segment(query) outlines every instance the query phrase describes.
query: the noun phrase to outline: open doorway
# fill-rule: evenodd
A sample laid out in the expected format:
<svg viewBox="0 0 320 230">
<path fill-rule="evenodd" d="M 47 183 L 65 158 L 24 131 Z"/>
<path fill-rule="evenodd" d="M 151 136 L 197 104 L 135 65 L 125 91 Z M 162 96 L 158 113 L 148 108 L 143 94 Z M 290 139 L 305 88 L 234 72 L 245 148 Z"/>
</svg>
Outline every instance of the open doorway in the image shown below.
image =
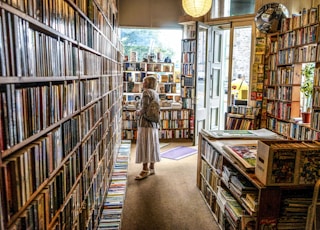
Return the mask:
<svg viewBox="0 0 320 230">
<path fill-rule="evenodd" d="M 209 102 L 207 106 L 207 118 L 209 121 L 206 129 L 213 130 L 221 130 L 225 128 L 225 118 L 229 106 L 236 103 L 236 104 L 247 105 L 249 96 L 251 65 L 252 27 L 252 22 L 246 23 L 234 23 L 215 26 L 211 26 L 209 30 L 209 35 L 208 42 L 210 43 L 208 47 L 208 76 L 207 93 L 206 97 Z"/>
</svg>

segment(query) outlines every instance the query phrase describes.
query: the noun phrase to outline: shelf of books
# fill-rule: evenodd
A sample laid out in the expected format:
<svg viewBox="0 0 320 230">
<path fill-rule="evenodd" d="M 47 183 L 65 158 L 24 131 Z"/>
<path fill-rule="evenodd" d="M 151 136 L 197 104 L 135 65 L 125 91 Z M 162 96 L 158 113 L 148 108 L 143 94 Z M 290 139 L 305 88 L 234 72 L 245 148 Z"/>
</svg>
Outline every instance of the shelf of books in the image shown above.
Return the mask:
<svg viewBox="0 0 320 230">
<path fill-rule="evenodd" d="M 159 139 L 184 139 L 189 138 L 189 124 L 190 110 L 184 109 L 173 109 L 161 108 L 160 113 L 160 120 Z M 137 119 L 135 116 L 135 110 L 123 110 L 122 133 L 123 139 L 132 140 L 137 140 Z"/>
<path fill-rule="evenodd" d="M 310 124 L 302 123 L 300 118 L 303 114 L 301 103 L 301 85 L 303 81 L 302 71 L 306 63 L 315 63 L 319 55 L 317 42 L 318 40 L 318 18 L 313 14 L 317 14 L 317 8 L 312 8 L 308 10 L 304 9 L 302 14 L 293 14 L 291 18 L 284 18 L 281 25 L 281 32 L 267 35 L 267 42 L 268 46 L 266 58 L 264 97 L 266 100 L 267 122 L 267 128 L 285 136 L 290 139 L 305 140 L 312 140 L 319 139 L 319 130 L 316 125 L 317 121 L 317 107 L 315 106 L 312 112 L 313 120 Z M 317 103 L 318 97 L 315 95 L 318 87 L 314 86 L 314 92 L 313 103 Z"/>
<path fill-rule="evenodd" d="M 256 135 L 267 131 L 261 130 L 257 133 L 241 134 L 242 130 L 232 130 L 235 134 L 229 133 L 224 136 L 219 135 L 215 138 L 207 132 L 201 131 L 199 136 L 197 181 L 197 185 L 221 229 L 259 229 L 263 228 L 286 229 L 305 229 L 308 212 L 308 208 L 311 204 L 314 185 L 320 177 L 320 173 L 313 171 L 319 169 L 318 161 L 320 149 L 319 143 L 311 141 L 307 142 L 282 140 L 278 134 Z M 244 137 L 236 139 L 243 134 Z"/>
<path fill-rule="evenodd" d="M 253 64 L 250 88 L 250 95 L 251 93 L 250 99 L 250 103 L 252 106 L 253 104 L 256 109 L 259 109 L 260 121 L 260 126 L 265 128 L 266 124 L 266 109 L 264 99 L 263 97 L 265 72 L 266 46 L 266 35 L 262 33 L 257 32 L 256 34 L 255 45 L 254 60 Z"/>
<path fill-rule="evenodd" d="M 320 74 L 320 63 L 317 63 L 320 62 L 320 52 L 318 54 L 318 61 L 317 59 L 316 67 L 314 73 L 314 80 L 313 85 L 314 83 L 313 93 L 313 97 L 312 101 L 313 103 L 312 108 L 311 124 L 310 124 L 312 128 L 316 130 L 320 130 L 320 87 L 320 80 L 319 82 Z M 318 49 L 320 50 L 320 44 L 318 44 L 319 48 Z"/>
<path fill-rule="evenodd" d="M 124 68 L 123 73 L 123 101 L 125 109 L 136 109 L 137 103 L 139 102 L 143 88 L 143 80 L 145 76 L 153 75 L 158 78 L 158 82 L 157 91 L 161 100 L 162 106 L 168 105 L 168 107 L 180 105 L 180 80 L 175 76 L 174 69 L 174 63 L 164 63 L 132 62 L 124 62 L 123 64 Z"/>
<path fill-rule="evenodd" d="M 174 69 L 174 63 L 158 62 L 124 62 L 123 81 L 123 85 L 124 93 L 123 91 L 122 132 L 122 139 L 133 140 L 137 139 L 137 119 L 135 115 L 135 111 L 139 106 L 141 96 L 143 89 L 142 84 L 144 76 L 155 75 L 158 79 L 157 93 L 159 93 L 161 110 L 160 113 L 160 122 L 159 137 L 162 139 L 184 139 L 189 137 L 189 111 L 186 109 L 182 109 L 182 105 L 180 93 L 180 80 L 175 76 Z"/>
<path fill-rule="evenodd" d="M 225 118 L 225 129 L 228 130 L 249 130 L 256 129 L 260 128 L 260 107 L 244 106 L 236 106 L 234 105 L 228 108 L 231 110 L 231 113 L 226 113 Z"/>
<path fill-rule="evenodd" d="M 1 226 L 5 229 L 96 229 L 103 206 L 103 199 L 108 190 L 114 159 L 121 140 L 121 128 L 119 124 L 121 120 L 122 85 L 121 64 L 123 50 L 118 35 L 118 19 L 117 6 L 114 1 L 80 1 L 58 0 L 53 3 L 49 1 L 1 1 L 0 10 L 0 147 L 1 154 L 0 161 Z"/>
<path fill-rule="evenodd" d="M 248 130 L 255 129 L 256 127 L 256 121 L 254 116 L 248 116 L 240 114 L 227 114 L 225 130 Z"/>
<path fill-rule="evenodd" d="M 190 110 L 190 116 L 191 116 L 189 124 L 190 129 L 189 130 L 189 137 L 193 139 L 194 133 L 194 125 L 193 120 L 194 122 L 195 100 L 195 83 L 197 56 L 197 40 L 196 29 L 197 25 L 196 22 L 189 22 L 187 23 L 183 23 L 184 31 L 183 29 L 184 34 L 181 43 L 181 92 L 182 108 Z"/>
</svg>

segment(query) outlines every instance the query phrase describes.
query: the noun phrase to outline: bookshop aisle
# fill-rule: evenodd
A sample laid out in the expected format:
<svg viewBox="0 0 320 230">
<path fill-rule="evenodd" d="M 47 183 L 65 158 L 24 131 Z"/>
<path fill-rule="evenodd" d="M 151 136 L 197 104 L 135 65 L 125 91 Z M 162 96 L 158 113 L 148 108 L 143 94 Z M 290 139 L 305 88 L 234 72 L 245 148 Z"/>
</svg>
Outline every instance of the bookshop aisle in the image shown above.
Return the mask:
<svg viewBox="0 0 320 230">
<path fill-rule="evenodd" d="M 128 176 L 126 196 L 123 208 L 121 230 L 151 230 L 149 229 L 160 230 L 180 229 L 189 230 L 197 229 L 206 230 L 218 230 L 219 228 L 204 201 L 196 184 L 197 154 L 178 160 L 173 160 L 162 158 L 160 162 L 155 165 L 156 170 L 156 174 L 140 181 L 135 180 L 135 176 L 140 172 L 142 165 L 135 163 L 135 144 L 131 144 L 131 155 L 128 168 Z M 160 152 L 179 146 L 190 146 L 197 148 L 196 146 L 192 146 L 192 142 L 173 142 L 162 148 Z"/>
</svg>

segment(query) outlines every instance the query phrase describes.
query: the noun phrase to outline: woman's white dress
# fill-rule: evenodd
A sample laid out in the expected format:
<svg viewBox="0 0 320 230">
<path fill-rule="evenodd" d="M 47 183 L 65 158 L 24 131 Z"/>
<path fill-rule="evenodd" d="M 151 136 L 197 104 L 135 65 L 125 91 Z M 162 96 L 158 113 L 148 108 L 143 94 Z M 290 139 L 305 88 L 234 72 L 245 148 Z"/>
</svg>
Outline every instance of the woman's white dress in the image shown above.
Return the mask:
<svg viewBox="0 0 320 230">
<path fill-rule="evenodd" d="M 143 114 L 151 101 L 150 94 L 144 91 L 142 96 L 141 103 L 141 108 L 139 112 L 140 117 L 138 123 L 137 139 L 136 146 L 136 163 L 141 163 L 160 162 L 160 152 L 159 135 L 158 124 L 149 121 L 144 118 Z M 149 89 L 147 90 L 151 93 L 152 97 L 159 101 L 158 93 L 155 90 Z"/>
</svg>

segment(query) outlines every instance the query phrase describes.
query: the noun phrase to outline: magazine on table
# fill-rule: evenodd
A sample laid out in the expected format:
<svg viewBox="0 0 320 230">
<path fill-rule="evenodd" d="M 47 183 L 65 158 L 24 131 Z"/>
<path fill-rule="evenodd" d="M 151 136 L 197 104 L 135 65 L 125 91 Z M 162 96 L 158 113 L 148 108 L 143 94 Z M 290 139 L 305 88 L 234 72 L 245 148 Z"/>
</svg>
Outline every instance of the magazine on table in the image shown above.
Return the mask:
<svg viewBox="0 0 320 230">
<path fill-rule="evenodd" d="M 221 139 L 237 139 L 241 138 L 246 139 L 281 139 L 281 137 L 277 134 L 267 129 L 262 128 L 264 129 L 250 130 L 210 130 L 202 129 L 202 132 L 207 135 L 214 138 Z"/>
</svg>

